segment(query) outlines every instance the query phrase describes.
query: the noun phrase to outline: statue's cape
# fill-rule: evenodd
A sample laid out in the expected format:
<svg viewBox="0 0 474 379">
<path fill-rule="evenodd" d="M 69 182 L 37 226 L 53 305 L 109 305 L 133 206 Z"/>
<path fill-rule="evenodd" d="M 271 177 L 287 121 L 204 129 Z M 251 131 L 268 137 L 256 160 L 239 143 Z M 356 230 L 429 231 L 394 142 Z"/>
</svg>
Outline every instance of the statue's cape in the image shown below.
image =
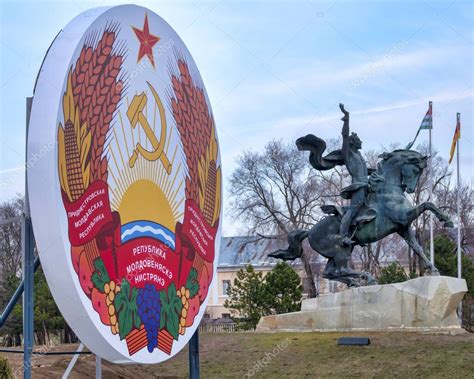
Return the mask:
<svg viewBox="0 0 474 379">
<path fill-rule="evenodd" d="M 310 156 L 309 160 L 311 165 L 316 169 L 322 171 L 328 170 L 333 168 L 337 165 L 344 165 L 344 162 L 341 150 L 339 149 L 331 152 L 325 156 L 323 156 L 327 146 L 324 140 L 320 138 L 313 135 L 308 135 L 297 140 L 297 145 L 300 150 L 305 150 L 310 151 Z"/>
</svg>

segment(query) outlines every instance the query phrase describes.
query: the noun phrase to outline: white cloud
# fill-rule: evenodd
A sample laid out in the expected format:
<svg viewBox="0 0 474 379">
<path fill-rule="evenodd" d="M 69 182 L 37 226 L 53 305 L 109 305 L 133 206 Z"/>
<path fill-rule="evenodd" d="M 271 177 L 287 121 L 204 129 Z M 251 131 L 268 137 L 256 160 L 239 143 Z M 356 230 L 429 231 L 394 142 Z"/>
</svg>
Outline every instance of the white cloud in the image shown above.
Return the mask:
<svg viewBox="0 0 474 379">
<path fill-rule="evenodd" d="M 0 170 L 0 175 L 4 175 L 7 174 L 20 172 L 24 171 L 24 166 L 18 166 L 18 167 L 3 169 L 4 170 Z"/>
<path fill-rule="evenodd" d="M 264 129 L 274 131 L 281 129 L 290 129 L 305 126 L 303 125 L 312 126 L 322 124 L 329 122 L 339 122 L 341 115 L 337 108 L 334 112 L 320 113 L 309 113 L 304 115 L 291 117 L 291 116 L 280 118 L 276 120 L 272 120 L 268 122 L 252 125 L 252 128 L 260 130 Z M 384 104 L 379 106 L 350 111 L 352 116 L 358 116 L 380 114 L 386 114 L 393 111 L 402 110 L 424 104 L 428 105 L 426 100 L 418 98 L 414 98 L 409 100 Z M 429 98 L 437 107 L 444 103 L 449 103 L 467 99 L 472 99 L 474 95 L 473 90 L 451 90 L 434 95 Z"/>
<path fill-rule="evenodd" d="M 332 59 L 309 62 L 291 68 L 284 72 L 269 72 L 265 74 L 258 73 L 249 80 L 243 81 L 238 91 L 249 95 L 231 99 L 234 111 L 240 107 L 253 107 L 257 104 L 261 105 L 265 99 L 273 101 L 275 97 L 286 97 L 293 91 L 298 91 L 302 95 L 316 89 L 320 92 L 325 88 L 329 88 L 333 91 L 351 92 L 354 88 L 369 82 L 374 82 L 381 77 L 385 79 L 385 73 L 394 74 L 401 72 L 410 72 L 415 69 L 421 69 L 433 66 L 443 66 L 456 56 L 465 56 L 469 54 L 468 47 L 463 46 L 445 45 L 434 47 L 417 48 L 411 51 L 406 51 L 410 46 L 409 42 L 395 45 L 385 53 L 370 61 L 349 65 L 345 62 L 337 62 Z"/>
</svg>

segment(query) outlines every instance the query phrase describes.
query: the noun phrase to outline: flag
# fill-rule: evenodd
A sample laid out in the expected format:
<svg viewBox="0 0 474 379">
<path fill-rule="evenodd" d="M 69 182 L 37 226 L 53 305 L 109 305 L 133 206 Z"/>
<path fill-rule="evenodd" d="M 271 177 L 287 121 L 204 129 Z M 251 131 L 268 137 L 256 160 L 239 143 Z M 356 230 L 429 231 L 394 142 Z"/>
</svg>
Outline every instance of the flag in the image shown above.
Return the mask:
<svg viewBox="0 0 474 379">
<path fill-rule="evenodd" d="M 419 129 L 432 129 L 432 102 L 429 102 L 429 108 L 424 117 Z"/>
<path fill-rule="evenodd" d="M 461 135 L 460 115 L 458 112 L 457 117 L 457 122 L 454 135 L 453 138 L 450 153 L 449 165 L 451 163 L 454 156 L 455 150 L 456 150 L 457 142 L 460 139 Z"/>
<path fill-rule="evenodd" d="M 419 128 L 413 141 L 408 144 L 406 148 L 406 150 L 408 150 L 412 147 L 416 140 L 421 130 L 426 129 L 431 129 L 433 128 L 432 109 L 432 103 L 430 100 L 428 110 L 425 115 Z"/>
</svg>

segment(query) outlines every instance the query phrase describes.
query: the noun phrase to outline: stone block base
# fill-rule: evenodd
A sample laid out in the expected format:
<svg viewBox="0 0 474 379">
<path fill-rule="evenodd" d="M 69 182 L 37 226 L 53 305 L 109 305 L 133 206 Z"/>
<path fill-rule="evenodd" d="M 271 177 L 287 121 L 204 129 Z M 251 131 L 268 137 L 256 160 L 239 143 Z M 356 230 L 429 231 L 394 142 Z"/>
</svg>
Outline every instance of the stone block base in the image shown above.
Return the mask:
<svg viewBox="0 0 474 379">
<path fill-rule="evenodd" d="M 451 277 L 439 276 L 427 276 L 400 283 L 352 288 L 336 293 L 327 294 L 311 299 L 303 300 L 301 311 L 291 313 L 262 317 L 257 327 L 257 331 L 337 331 L 378 330 L 449 331 L 461 330 L 456 311 L 458 305 L 467 291 L 467 286 L 465 280 Z"/>
</svg>

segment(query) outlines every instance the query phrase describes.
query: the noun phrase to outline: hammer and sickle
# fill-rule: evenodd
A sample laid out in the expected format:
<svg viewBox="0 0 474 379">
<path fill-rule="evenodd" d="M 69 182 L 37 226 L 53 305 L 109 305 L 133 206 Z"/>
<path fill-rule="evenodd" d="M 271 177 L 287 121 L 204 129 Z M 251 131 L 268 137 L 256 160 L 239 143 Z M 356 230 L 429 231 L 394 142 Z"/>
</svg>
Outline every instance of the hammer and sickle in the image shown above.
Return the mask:
<svg viewBox="0 0 474 379">
<path fill-rule="evenodd" d="M 127 116 L 133 129 L 139 124 L 140 124 L 144 131 L 154 150 L 150 151 L 147 150 L 138 142 L 129 160 L 129 164 L 130 168 L 133 168 L 139 155 L 142 155 L 147 161 L 154 161 L 160 159 L 168 175 L 171 173 L 172 166 L 164 150 L 166 142 L 166 132 L 167 128 L 164 108 L 160 99 L 156 91 L 148 81 L 147 83 L 153 95 L 160 114 L 161 126 L 161 132 L 159 142 L 143 113 L 143 110 L 147 103 L 147 97 L 143 91 L 140 95 L 135 95 L 127 111 Z"/>
</svg>

